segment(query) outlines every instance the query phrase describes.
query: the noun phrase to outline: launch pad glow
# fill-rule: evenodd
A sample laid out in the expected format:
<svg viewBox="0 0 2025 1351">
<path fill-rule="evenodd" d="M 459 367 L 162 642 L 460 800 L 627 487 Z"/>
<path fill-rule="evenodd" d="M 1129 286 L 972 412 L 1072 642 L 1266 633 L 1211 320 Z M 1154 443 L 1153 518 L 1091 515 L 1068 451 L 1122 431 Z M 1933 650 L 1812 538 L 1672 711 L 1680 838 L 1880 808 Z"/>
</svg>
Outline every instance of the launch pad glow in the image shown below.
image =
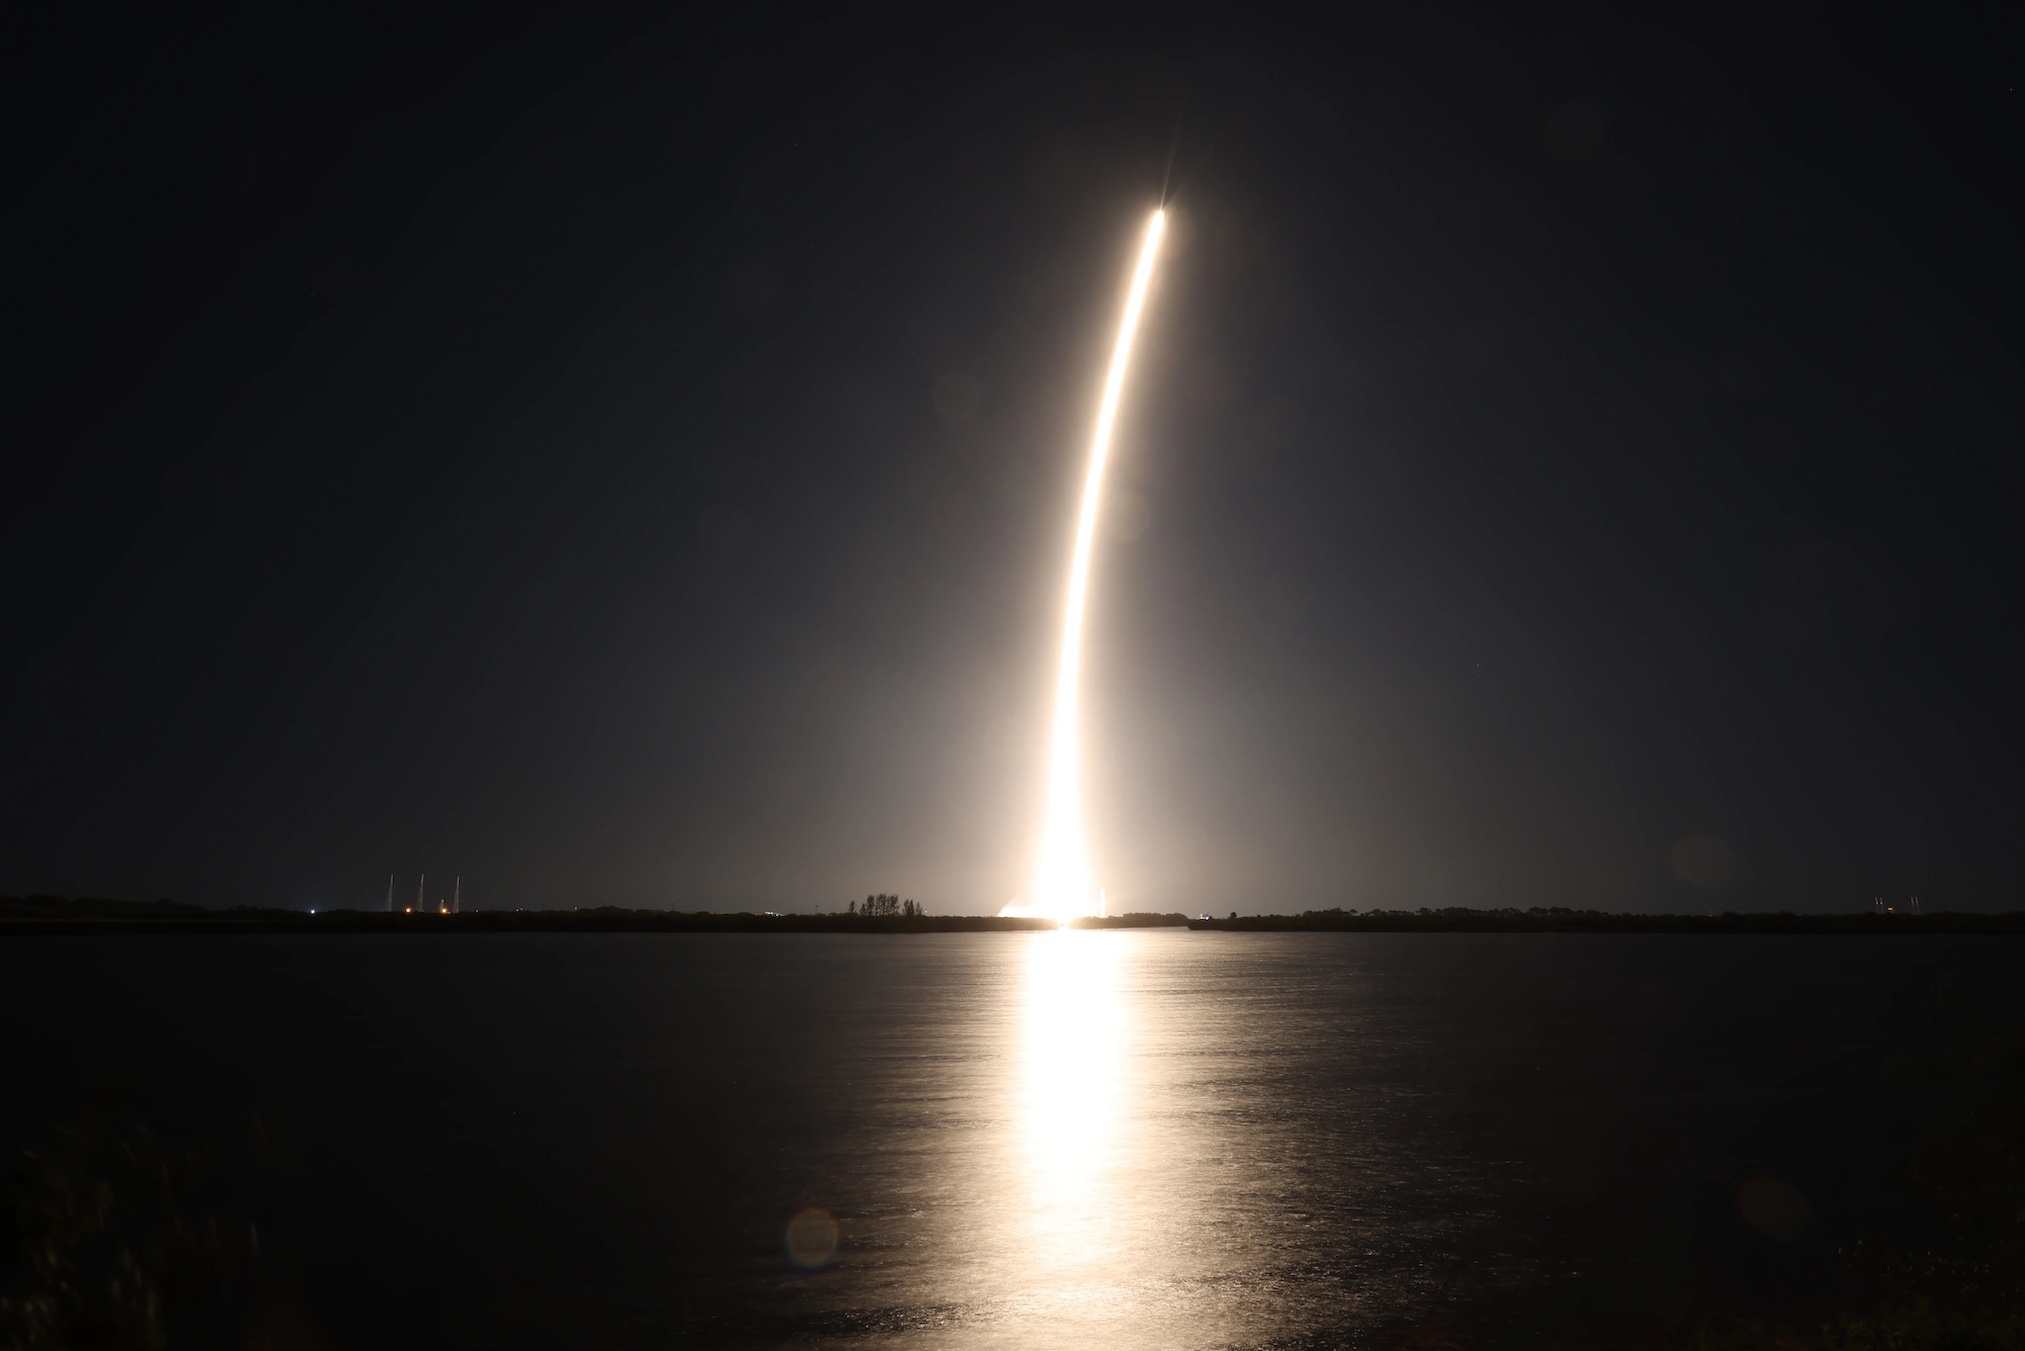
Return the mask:
<svg viewBox="0 0 2025 1351">
<path fill-rule="evenodd" d="M 1165 211 L 1155 211 L 1147 226 L 1105 383 L 1084 481 L 1070 566 L 1055 687 L 1055 699 L 1041 839 L 1028 904 L 1018 910 L 1063 921 L 1103 913 L 1104 903 L 1090 859 L 1082 807 L 1079 700 L 1083 632 L 1093 543 L 1102 500 L 1103 479 L 1132 350 L 1165 226 Z"/>
</svg>

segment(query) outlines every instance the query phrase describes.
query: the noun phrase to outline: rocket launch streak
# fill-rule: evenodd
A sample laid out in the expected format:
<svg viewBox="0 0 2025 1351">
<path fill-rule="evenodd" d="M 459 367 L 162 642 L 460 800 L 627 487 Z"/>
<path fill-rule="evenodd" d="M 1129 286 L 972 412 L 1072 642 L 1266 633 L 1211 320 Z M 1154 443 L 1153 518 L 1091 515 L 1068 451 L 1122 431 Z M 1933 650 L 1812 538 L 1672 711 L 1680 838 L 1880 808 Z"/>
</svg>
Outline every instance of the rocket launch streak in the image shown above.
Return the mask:
<svg viewBox="0 0 2025 1351">
<path fill-rule="evenodd" d="M 1029 911 L 1061 920 L 1101 913 L 1101 901 L 1088 854 L 1081 805 L 1079 693 L 1083 629 L 1093 542 L 1101 503 L 1103 478 L 1132 348 L 1164 230 L 1165 211 L 1155 211 L 1147 227 L 1104 388 L 1081 499 L 1069 577 L 1059 658 L 1042 838 Z"/>
</svg>

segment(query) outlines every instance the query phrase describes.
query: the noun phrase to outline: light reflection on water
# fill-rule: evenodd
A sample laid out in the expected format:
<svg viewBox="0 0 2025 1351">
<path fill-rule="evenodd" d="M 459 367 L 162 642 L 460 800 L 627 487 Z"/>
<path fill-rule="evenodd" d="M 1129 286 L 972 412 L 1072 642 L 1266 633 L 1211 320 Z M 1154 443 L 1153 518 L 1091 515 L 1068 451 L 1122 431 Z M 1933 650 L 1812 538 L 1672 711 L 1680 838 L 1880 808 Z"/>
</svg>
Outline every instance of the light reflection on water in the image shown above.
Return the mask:
<svg viewBox="0 0 2025 1351">
<path fill-rule="evenodd" d="M 1835 1108 L 1797 1137 L 1810 1159 L 1833 1137 L 1868 1141 L 1896 995 L 1960 973 L 1968 989 L 2013 990 L 2016 958 L 2006 942 L 1596 936 L 1071 933 L 926 937 L 535 935 L 462 940 L 122 939 L 0 946 L 0 1012 L 24 1027 L 61 1005 L 71 1032 L 13 1046 L 14 1102 L 62 1101 L 79 1066 L 123 1064 L 225 1101 L 253 1100 L 301 1129 L 305 1192 L 289 1218 L 308 1305 L 345 1346 L 787 1347 L 1291 1351 L 1434 1344 L 1455 1321 L 1497 1306 L 1551 1329 L 1554 1291 L 1652 1303 L 1758 1234 L 1736 1218 L 1738 1146 L 1799 1083 L 1839 1085 Z M 384 1149 L 389 1123 L 425 1123 L 431 1149 Z M 387 1257 L 390 1236 L 412 1232 L 427 1262 Z"/>
<path fill-rule="evenodd" d="M 1019 1200 L 1031 1277 L 1057 1292 L 1104 1277 L 1121 1258 L 1118 1223 L 1130 1200 L 1121 1190 L 1131 1142 L 1125 1126 L 1134 1109 L 1132 1029 L 1122 977 L 1122 945 L 1103 941 L 1106 935 L 1063 930 L 1036 936 L 1024 961 L 1014 1131 L 1022 1193 Z"/>
<path fill-rule="evenodd" d="M 1220 1348 L 1305 1330 L 1414 1296 L 1441 1259 L 1433 1246 L 1397 1261 L 1381 1253 L 1394 1239 L 1369 1232 L 1359 1199 L 1394 1182 L 1382 1131 L 1360 1130 L 1375 1118 L 1399 1116 L 1402 1098 L 1350 1080 L 1293 1094 L 1312 1055 L 1356 1062 L 1360 1052 L 1300 1028 L 1320 1010 L 1299 987 L 1264 985 L 1221 952 L 1179 935 L 1064 930 L 1019 939 L 1003 985 L 979 993 L 977 1106 L 995 1125 L 996 1148 L 957 1147 L 920 1161 L 946 1179 L 953 1205 L 920 1217 L 936 1260 L 901 1269 L 868 1252 L 868 1276 L 900 1277 L 887 1308 L 936 1307 L 932 1329 L 909 1329 L 905 1312 L 865 1331 L 885 1333 L 897 1344 L 973 1348 Z M 1425 1188 L 1438 1213 L 1396 1230 L 1424 1242 L 1450 1227 L 1452 1179 Z M 1261 1001 L 1284 1009 L 1280 1020 L 1258 1020 Z M 1366 1279 L 1346 1289 L 1344 1273 L 1361 1265 Z M 866 1230 L 871 1248 L 883 1248 L 882 1233 Z"/>
</svg>

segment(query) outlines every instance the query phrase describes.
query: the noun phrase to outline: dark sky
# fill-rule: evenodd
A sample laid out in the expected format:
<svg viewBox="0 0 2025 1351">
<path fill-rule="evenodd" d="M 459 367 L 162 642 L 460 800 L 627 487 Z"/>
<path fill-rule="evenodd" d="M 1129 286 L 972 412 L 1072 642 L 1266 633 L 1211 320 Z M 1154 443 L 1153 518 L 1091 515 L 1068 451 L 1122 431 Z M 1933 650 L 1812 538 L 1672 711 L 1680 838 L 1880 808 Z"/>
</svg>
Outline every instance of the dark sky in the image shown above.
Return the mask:
<svg viewBox="0 0 2025 1351">
<path fill-rule="evenodd" d="M 1093 836 L 1114 907 L 1168 910 L 1519 904 L 1639 909 L 1852 909 L 1881 893 L 1961 908 L 2016 908 L 2025 833 L 2019 535 L 2025 299 L 2019 49 L 1997 5 L 1852 20 L 1843 10 L 1422 6 L 1217 13 L 731 6 L 710 17 L 572 6 L 56 12 L 9 44 L 14 425 L 4 492 L 8 706 L 0 731 L 0 890 L 317 906 L 379 903 L 388 873 L 461 876 L 475 904 L 827 909 L 877 889 L 974 914 L 1020 890 L 1035 835 L 1048 676 L 1076 480 L 1132 247 L 1173 154 L 1173 228 L 1123 420 L 1093 605 L 1088 692 Z"/>
</svg>

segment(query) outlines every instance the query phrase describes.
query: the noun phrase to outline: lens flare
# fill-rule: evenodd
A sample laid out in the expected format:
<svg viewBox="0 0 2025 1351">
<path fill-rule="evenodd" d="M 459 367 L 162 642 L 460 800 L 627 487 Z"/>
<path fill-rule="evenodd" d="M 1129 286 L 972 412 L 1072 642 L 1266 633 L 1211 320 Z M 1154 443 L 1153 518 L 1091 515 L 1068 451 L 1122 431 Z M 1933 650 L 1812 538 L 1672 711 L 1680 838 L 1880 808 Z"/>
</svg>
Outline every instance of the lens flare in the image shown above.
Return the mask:
<svg viewBox="0 0 2025 1351">
<path fill-rule="evenodd" d="M 1041 840 L 1028 904 L 1019 910 L 1064 921 L 1104 911 L 1089 854 L 1081 804 L 1079 693 L 1083 631 L 1094 537 L 1102 498 L 1103 478 L 1133 345 L 1165 226 L 1165 211 L 1156 211 L 1148 223 L 1105 384 L 1082 492 L 1070 568 L 1055 689 L 1055 702 Z"/>
</svg>

